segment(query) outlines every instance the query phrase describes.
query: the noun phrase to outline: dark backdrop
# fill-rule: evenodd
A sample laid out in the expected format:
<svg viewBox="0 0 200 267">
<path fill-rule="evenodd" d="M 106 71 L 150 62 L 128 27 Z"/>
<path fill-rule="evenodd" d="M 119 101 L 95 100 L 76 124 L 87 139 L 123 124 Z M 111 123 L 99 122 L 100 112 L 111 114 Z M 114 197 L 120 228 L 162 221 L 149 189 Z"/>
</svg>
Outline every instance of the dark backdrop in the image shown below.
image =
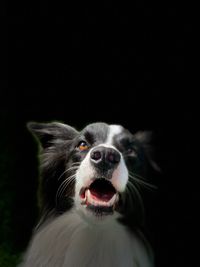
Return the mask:
<svg viewBox="0 0 200 267">
<path fill-rule="evenodd" d="M 159 187 L 154 196 L 154 204 L 149 212 L 150 230 L 158 267 L 185 266 L 196 266 L 196 240 L 197 228 L 196 215 L 199 198 L 198 191 L 197 175 L 194 170 L 195 134 L 195 125 L 197 125 L 194 89 L 194 71 L 195 57 L 192 7 L 174 1 L 163 3 L 147 3 L 140 1 L 131 5 L 114 3 L 107 1 L 87 6 L 83 3 L 65 4 L 57 3 L 51 4 L 47 1 L 21 3 L 17 2 L 10 4 L 2 4 L 3 32 L 3 54 L 6 58 L 3 62 L 2 83 L 0 94 L 0 195 L 0 237 L 1 245 L 0 256 L 5 258 L 1 266 L 15 266 L 16 257 L 26 246 L 37 217 L 36 198 L 37 176 L 37 147 L 26 127 L 26 123 L 31 120 L 42 121 L 60 120 L 80 129 L 90 122 L 99 121 L 121 124 L 133 131 L 141 129 L 153 130 L 157 161 L 162 170 L 157 182 Z"/>
</svg>

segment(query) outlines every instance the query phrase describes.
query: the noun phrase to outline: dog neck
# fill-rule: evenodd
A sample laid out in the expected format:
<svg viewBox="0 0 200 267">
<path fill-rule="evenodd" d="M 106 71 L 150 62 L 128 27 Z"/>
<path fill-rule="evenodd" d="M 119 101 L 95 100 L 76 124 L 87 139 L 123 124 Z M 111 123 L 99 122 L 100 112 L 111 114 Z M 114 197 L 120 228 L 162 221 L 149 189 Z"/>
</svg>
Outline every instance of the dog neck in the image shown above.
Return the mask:
<svg viewBox="0 0 200 267">
<path fill-rule="evenodd" d="M 56 266 L 75 266 L 90 267 L 113 266 L 120 267 L 124 266 L 131 267 L 137 266 L 146 267 L 150 267 L 151 265 L 146 248 L 137 236 L 131 233 L 121 224 L 115 219 L 111 219 L 104 223 L 95 224 L 87 221 L 74 210 L 72 210 L 64 214 L 53 220 L 46 225 L 41 227 L 35 236 L 30 246 L 31 253 L 27 253 L 26 266 L 33 266 L 37 267 L 42 266 L 47 266 L 51 267 Z M 32 257 L 34 254 L 34 262 L 32 262 Z"/>
</svg>

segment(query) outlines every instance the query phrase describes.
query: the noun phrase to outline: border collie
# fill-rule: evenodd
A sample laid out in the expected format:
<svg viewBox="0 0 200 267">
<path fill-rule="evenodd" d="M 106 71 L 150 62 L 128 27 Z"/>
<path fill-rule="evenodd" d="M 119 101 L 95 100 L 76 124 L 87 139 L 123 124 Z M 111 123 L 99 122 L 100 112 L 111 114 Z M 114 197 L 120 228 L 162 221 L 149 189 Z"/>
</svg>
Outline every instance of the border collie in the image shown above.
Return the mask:
<svg viewBox="0 0 200 267">
<path fill-rule="evenodd" d="M 147 164 L 152 163 L 146 148 L 149 142 L 149 132 L 140 132 L 133 134 L 119 125 L 109 125 L 105 123 L 92 123 L 79 132 L 73 128 L 60 122 L 44 123 L 31 122 L 27 126 L 40 143 L 41 175 L 41 181 L 40 186 L 42 215 L 34 233 L 23 261 L 20 266 L 25 267 L 108 267 L 112 266 L 119 267 L 150 267 L 154 266 L 153 254 L 150 246 L 141 231 L 143 223 L 143 206 L 141 197 L 138 190 L 138 185 L 149 184 L 144 180 Z"/>
</svg>

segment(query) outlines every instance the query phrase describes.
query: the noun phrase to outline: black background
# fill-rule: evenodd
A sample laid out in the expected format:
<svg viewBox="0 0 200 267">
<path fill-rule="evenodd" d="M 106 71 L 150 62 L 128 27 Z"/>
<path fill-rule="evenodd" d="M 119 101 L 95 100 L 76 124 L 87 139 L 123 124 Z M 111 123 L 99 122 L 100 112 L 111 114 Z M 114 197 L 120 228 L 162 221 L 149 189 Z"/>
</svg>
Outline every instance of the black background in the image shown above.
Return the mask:
<svg viewBox="0 0 200 267">
<path fill-rule="evenodd" d="M 2 168 L 6 174 L 2 188 L 4 195 L 10 200 L 3 209 L 9 209 L 12 215 L 8 225 L 7 236 L 2 239 L 11 242 L 14 251 L 24 250 L 37 214 L 35 200 L 37 170 L 36 145 L 26 129 L 26 122 L 31 120 L 42 121 L 60 120 L 80 129 L 90 122 L 99 121 L 122 124 L 133 132 L 142 129 L 153 130 L 157 161 L 162 170 L 158 183 L 159 187 L 155 195 L 155 205 L 149 215 L 157 266 L 196 266 L 197 227 L 196 216 L 199 199 L 197 175 L 194 170 L 195 162 L 194 154 L 196 145 L 195 130 L 197 123 L 196 113 L 195 76 L 195 49 L 193 15 L 194 8 L 175 1 L 162 3 L 138 1 L 133 5 L 108 1 L 88 4 L 77 2 L 73 4 L 51 3 L 47 1 L 29 1 L 25 4 L 17 2 L 3 4 L 1 9 L 3 25 L 2 38 L 3 47 L 2 51 L 3 61 L 2 84 L 0 94 L 0 107 L 2 154 L 6 151 L 8 159 Z"/>
</svg>

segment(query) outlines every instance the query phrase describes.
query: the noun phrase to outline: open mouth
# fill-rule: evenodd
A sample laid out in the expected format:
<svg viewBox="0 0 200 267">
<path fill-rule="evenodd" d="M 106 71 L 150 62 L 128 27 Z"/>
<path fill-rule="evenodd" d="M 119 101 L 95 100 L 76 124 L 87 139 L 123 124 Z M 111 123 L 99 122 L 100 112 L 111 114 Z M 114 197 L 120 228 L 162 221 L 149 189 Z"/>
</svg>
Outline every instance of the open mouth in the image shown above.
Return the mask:
<svg viewBox="0 0 200 267">
<path fill-rule="evenodd" d="M 115 206 L 118 201 L 118 194 L 116 190 L 110 181 L 103 178 L 99 178 L 90 184 L 89 188 L 83 188 L 80 192 L 80 196 L 82 200 L 81 204 L 86 206 L 89 209 L 93 211 L 98 214 L 106 214 L 113 213 Z"/>
</svg>

